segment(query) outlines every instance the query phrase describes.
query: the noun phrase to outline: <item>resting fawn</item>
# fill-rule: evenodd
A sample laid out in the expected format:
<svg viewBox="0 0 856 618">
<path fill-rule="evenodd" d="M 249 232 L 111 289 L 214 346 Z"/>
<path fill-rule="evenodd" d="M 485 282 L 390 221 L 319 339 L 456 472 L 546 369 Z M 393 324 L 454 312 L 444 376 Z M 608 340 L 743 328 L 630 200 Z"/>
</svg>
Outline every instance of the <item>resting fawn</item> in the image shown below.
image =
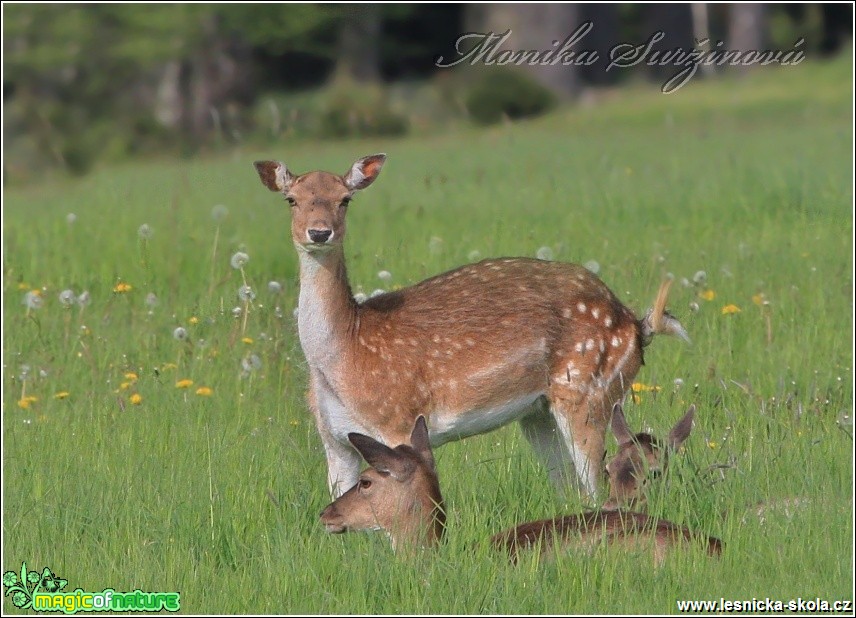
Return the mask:
<svg viewBox="0 0 856 618">
<path fill-rule="evenodd" d="M 350 433 L 349 440 L 371 466 L 361 474 L 357 483 L 323 510 L 320 517 L 328 532 L 339 533 L 351 530 L 386 530 L 395 549 L 409 552 L 419 547 L 434 546 L 441 540 L 445 525 L 445 513 L 425 420 L 420 415 L 411 434 L 411 445 L 400 445 L 393 449 L 365 435 Z M 519 550 L 538 547 L 544 552 L 555 546 L 588 549 L 604 542 L 630 547 L 653 545 L 655 561 L 660 564 L 670 548 L 693 541 L 696 537 L 687 528 L 665 520 L 656 520 L 640 513 L 625 511 L 596 511 L 524 524 L 493 536 L 491 541 L 494 546 L 507 551 L 512 561 L 516 561 Z M 722 550 L 719 539 L 702 537 L 710 554 L 717 554 Z"/>
<path fill-rule="evenodd" d="M 426 417 L 432 446 L 493 430 L 517 419 L 557 485 L 564 486 L 572 469 L 584 494 L 595 497 L 600 479 L 606 429 L 613 404 L 623 397 L 643 363 L 643 349 L 658 332 L 688 338 L 681 324 L 664 310 L 669 282 L 662 284 L 653 308 L 639 320 L 596 275 L 579 265 L 522 258 L 490 259 L 457 268 L 411 286 L 358 302 L 352 296 L 345 265 L 344 244 L 348 206 L 355 194 L 375 182 L 386 159 L 383 153 L 358 159 L 344 176 L 318 171 L 296 176 L 280 161 L 258 161 L 254 165 L 264 186 L 283 195 L 291 207 L 291 237 L 300 262 L 300 287 L 297 318 L 299 337 L 309 368 L 309 403 L 325 448 L 330 492 L 335 498 L 358 480 L 361 459 L 347 435 L 360 432 L 388 445 L 405 443 L 419 414 Z"/>
</svg>

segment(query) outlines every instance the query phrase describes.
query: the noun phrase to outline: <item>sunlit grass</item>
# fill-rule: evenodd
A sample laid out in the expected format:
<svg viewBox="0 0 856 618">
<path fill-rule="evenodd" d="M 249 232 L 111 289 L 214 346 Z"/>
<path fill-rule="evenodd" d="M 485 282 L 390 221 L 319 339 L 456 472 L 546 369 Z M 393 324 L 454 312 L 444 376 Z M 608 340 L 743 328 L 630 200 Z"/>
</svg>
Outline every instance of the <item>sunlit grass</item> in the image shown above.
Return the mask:
<svg viewBox="0 0 856 618">
<path fill-rule="evenodd" d="M 646 93 L 592 109 L 569 109 L 533 123 L 398 141 L 284 144 L 274 152 L 237 151 L 232 158 L 105 168 L 78 182 L 49 184 L 4 193 L 4 371 L 3 376 L 4 572 L 25 562 L 67 578 L 74 589 L 180 591 L 183 611 L 208 613 L 574 613 L 674 612 L 676 598 L 743 599 L 767 596 L 842 599 L 852 593 L 852 170 L 850 96 L 835 65 L 779 71 L 757 82 L 693 83 L 668 98 Z M 383 535 L 326 536 L 316 520 L 327 499 L 323 449 L 303 400 L 307 378 L 293 319 L 299 282 L 286 205 L 257 182 L 252 160 L 279 157 L 295 170 L 326 169 L 343 173 L 356 158 L 379 150 L 390 156 L 379 181 L 353 201 L 348 228 L 349 271 L 356 294 L 402 286 L 468 261 L 499 255 L 522 255 L 587 263 L 631 308 L 645 310 L 666 273 L 675 276 L 669 306 L 687 329 L 694 343 L 659 337 L 648 350 L 626 413 L 631 427 L 664 435 L 691 402 L 698 407 L 694 432 L 648 500 L 651 512 L 724 539 L 725 551 L 720 561 L 688 552 L 654 571 L 648 558 L 609 551 L 511 567 L 484 546 L 488 536 L 513 524 L 582 509 L 578 496 L 558 496 L 515 426 L 445 446 L 436 453 L 450 518 L 446 544 L 435 553 L 409 562 L 394 558 Z M 745 515 L 760 501 L 805 497 L 809 506 L 791 515 L 773 513 L 762 523 Z"/>
</svg>

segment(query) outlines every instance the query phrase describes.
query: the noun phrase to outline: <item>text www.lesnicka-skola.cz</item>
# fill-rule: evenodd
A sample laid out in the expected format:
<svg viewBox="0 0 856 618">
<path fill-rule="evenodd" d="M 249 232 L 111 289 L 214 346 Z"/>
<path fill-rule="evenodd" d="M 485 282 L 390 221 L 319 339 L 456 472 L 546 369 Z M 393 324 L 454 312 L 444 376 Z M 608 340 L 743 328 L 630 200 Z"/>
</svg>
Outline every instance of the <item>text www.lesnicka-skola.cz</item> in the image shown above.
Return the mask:
<svg viewBox="0 0 856 618">
<path fill-rule="evenodd" d="M 703 612 L 737 612 L 756 613 L 773 612 L 777 613 L 786 612 L 827 613 L 853 613 L 853 600 L 843 600 L 829 601 L 820 598 L 808 599 L 797 598 L 785 601 L 767 598 L 763 599 L 754 598 L 750 600 L 730 600 L 722 598 L 718 600 L 676 600 L 678 612 L 698 613 Z"/>
</svg>

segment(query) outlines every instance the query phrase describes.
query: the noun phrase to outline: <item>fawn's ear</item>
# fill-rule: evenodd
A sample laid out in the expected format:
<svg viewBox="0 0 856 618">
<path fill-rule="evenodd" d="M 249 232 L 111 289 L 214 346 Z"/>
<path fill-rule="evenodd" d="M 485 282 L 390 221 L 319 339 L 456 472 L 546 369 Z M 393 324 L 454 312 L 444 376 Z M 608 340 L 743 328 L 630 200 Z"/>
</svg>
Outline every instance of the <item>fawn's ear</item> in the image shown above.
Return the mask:
<svg viewBox="0 0 856 618">
<path fill-rule="evenodd" d="M 623 411 L 623 406 L 617 401 L 613 407 L 611 425 L 613 434 L 618 444 L 621 445 L 632 442 L 634 438 L 632 433 L 629 429 Z"/>
<path fill-rule="evenodd" d="M 425 462 L 429 464 L 432 470 L 436 468 L 431 448 L 427 423 L 424 416 L 420 415 L 417 419 L 410 439 L 411 445 L 422 458 Z"/>
<path fill-rule="evenodd" d="M 671 430 L 668 436 L 668 443 L 670 448 L 677 450 L 687 438 L 691 431 L 693 425 L 694 415 L 696 409 L 694 404 L 689 407 L 685 415 L 679 420 Z"/>
<path fill-rule="evenodd" d="M 415 468 L 413 462 L 407 460 L 394 450 L 372 438 L 358 433 L 348 433 L 348 439 L 369 465 L 382 474 L 389 474 L 395 479 L 400 481 L 408 478 Z"/>
<path fill-rule="evenodd" d="M 276 161 L 255 161 L 254 166 L 262 182 L 270 191 L 277 192 L 286 192 L 295 178 L 288 170 L 283 163 Z"/>
<path fill-rule="evenodd" d="M 381 153 L 364 157 L 356 161 L 351 168 L 343 178 L 347 187 L 352 191 L 363 189 L 367 187 L 377 178 L 386 159 L 386 154 Z"/>
</svg>

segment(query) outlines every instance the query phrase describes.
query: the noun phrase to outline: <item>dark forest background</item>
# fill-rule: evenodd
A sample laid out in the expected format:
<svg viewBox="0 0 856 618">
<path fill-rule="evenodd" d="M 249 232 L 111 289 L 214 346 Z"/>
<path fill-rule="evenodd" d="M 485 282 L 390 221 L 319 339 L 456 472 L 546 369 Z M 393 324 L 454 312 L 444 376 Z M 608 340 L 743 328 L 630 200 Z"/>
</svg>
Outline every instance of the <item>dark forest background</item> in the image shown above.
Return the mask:
<svg viewBox="0 0 856 618">
<path fill-rule="evenodd" d="M 791 49 L 799 38 L 807 58 L 827 57 L 849 47 L 853 20 L 851 4 L 517 4 L 369 5 L 277 4 L 3 4 L 3 77 L 4 179 L 23 182 L 50 168 L 81 175 L 99 161 L 165 153 L 191 155 L 249 142 L 262 144 L 297 139 L 328 139 L 442 130 L 463 123 L 487 123 L 542 113 L 557 104 L 577 102 L 588 90 L 648 81 L 654 89 L 675 72 L 674 67 L 646 67 L 606 72 L 604 60 L 617 43 L 643 44 L 656 30 L 665 31 L 658 49 L 693 48 L 704 37 L 731 50 Z M 550 49 L 551 41 L 564 39 L 587 19 L 595 26 L 577 48 L 598 50 L 602 63 L 586 67 L 435 67 L 436 56 L 455 57 L 455 40 L 464 32 L 513 32 L 504 49 Z"/>
</svg>

